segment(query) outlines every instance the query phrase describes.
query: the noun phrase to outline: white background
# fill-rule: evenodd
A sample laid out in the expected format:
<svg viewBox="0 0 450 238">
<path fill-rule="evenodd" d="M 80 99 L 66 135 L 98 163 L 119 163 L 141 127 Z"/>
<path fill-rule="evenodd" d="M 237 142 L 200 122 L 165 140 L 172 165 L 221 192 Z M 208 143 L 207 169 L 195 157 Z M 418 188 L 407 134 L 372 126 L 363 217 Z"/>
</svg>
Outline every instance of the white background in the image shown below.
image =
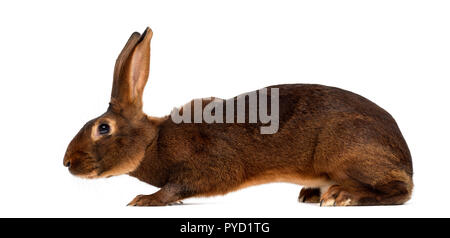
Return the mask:
<svg viewBox="0 0 450 238">
<path fill-rule="evenodd" d="M 0 6 L 0 146 L 0 217 L 333 217 L 446 217 L 450 215 L 448 180 L 450 165 L 449 148 L 450 8 L 450 1 L 359 1 L 163 1 L 1 1 Z M 269 85 L 284 83 L 317 83 L 340 87 L 361 94 L 389 111 L 397 120 L 413 156 L 415 189 L 411 200 L 404 206 L 326 208 L 296 202 L 301 186 L 289 184 L 272 184 L 253 187 L 219 197 L 187 199 L 185 206 L 138 208 L 125 206 L 135 195 L 153 193 L 157 189 L 125 175 L 107 179 L 89 180 L 72 177 L 62 163 L 67 144 L 86 121 L 103 113 L 109 101 L 115 59 L 133 30 L 143 32 L 147 25 L 153 28 L 151 71 L 144 99 L 144 109 L 149 115 L 162 116 L 193 98 L 212 96 L 227 98 Z"/>
</svg>

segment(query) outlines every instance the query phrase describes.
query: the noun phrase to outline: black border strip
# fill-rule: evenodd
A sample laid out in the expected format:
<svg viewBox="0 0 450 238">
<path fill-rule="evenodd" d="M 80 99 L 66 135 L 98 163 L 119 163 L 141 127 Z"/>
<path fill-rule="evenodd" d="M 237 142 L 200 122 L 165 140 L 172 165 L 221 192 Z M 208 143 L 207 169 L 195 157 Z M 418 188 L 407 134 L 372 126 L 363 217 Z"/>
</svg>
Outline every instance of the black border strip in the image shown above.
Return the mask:
<svg viewBox="0 0 450 238">
<path fill-rule="evenodd" d="M 89 236 L 125 235 L 127 237 L 166 237 L 172 235 L 177 238 L 186 236 L 199 237 L 246 236 L 252 235 L 263 236 L 277 236 L 281 234 L 297 234 L 294 236 L 310 236 L 311 232 L 318 235 L 349 236 L 361 237 L 377 235 L 387 236 L 398 235 L 402 237 L 410 233 L 422 236 L 428 236 L 434 233 L 441 236 L 447 233 L 446 229 L 450 224 L 449 219 L 416 219 L 408 218 L 404 219 L 346 218 L 342 219 L 332 218 L 323 219 L 319 218 L 172 218 L 146 218 L 142 219 L 136 218 L 89 218 L 85 219 L 75 218 L 65 218 L 61 219 L 53 218 L 36 219 L 30 218 L 14 218 L 10 219 L 0 219 L 1 232 L 10 232 L 15 235 L 22 235 L 26 234 L 34 236 L 41 235 L 51 235 L 62 236 L 71 235 L 84 237 Z M 189 224 L 190 231 L 182 232 L 182 227 Z M 212 232 L 205 226 L 214 227 Z M 194 227 L 198 230 L 193 232 Z"/>
</svg>

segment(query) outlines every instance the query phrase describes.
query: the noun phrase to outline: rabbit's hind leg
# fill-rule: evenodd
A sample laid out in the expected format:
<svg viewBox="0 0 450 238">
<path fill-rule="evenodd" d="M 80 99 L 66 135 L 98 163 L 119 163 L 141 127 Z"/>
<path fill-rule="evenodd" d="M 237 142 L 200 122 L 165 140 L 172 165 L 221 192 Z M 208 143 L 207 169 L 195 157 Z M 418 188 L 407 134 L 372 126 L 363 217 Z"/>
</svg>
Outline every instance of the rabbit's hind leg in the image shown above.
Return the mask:
<svg viewBox="0 0 450 238">
<path fill-rule="evenodd" d="M 409 200 L 412 188 L 412 183 L 406 181 L 394 180 L 380 185 L 370 186 L 353 187 L 338 185 L 333 185 L 320 197 L 320 206 L 361 206 L 384 205 L 399 205 Z"/>
<path fill-rule="evenodd" d="M 303 187 L 300 192 L 298 199 L 299 202 L 306 203 L 319 203 L 320 201 L 321 192 L 320 188 L 315 188 Z"/>
<path fill-rule="evenodd" d="M 303 187 L 300 192 L 298 199 L 299 202 L 304 203 L 319 203 L 320 201 L 321 195 L 325 193 L 330 187 L 332 184 L 328 185 L 326 185 L 318 187 Z"/>
</svg>

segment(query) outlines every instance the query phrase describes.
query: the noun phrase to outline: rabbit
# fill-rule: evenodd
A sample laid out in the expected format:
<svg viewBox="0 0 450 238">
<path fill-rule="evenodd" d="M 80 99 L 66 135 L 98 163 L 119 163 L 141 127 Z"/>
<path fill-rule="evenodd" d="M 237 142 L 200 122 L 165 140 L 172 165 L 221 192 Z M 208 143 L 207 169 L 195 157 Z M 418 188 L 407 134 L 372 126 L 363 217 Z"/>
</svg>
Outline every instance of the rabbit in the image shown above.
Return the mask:
<svg viewBox="0 0 450 238">
<path fill-rule="evenodd" d="M 303 186 L 298 198 L 299 202 L 316 203 L 322 206 L 396 205 L 404 203 L 410 199 L 413 187 L 413 172 L 411 154 L 399 128 L 391 115 L 371 101 L 354 93 L 333 87 L 310 84 L 291 84 L 271 86 L 267 89 L 278 89 L 278 130 L 271 134 L 261 133 L 262 122 L 226 123 L 175 123 L 172 114 L 164 117 L 147 116 L 143 111 L 142 95 L 149 75 L 150 43 L 153 33 L 149 27 L 141 34 L 137 32 L 132 34 L 117 59 L 115 65 L 111 97 L 108 109 L 104 114 L 86 123 L 68 145 L 63 163 L 73 175 L 85 178 L 105 178 L 118 175 L 127 174 L 160 189 L 153 194 L 136 196 L 128 205 L 133 206 L 161 206 L 179 203 L 186 198 L 222 195 L 254 185 L 276 182 L 294 183 Z M 219 100 L 210 98 L 202 101 L 202 109 L 211 101 Z M 235 103 L 238 97 L 227 100 Z M 183 107 L 177 113 L 187 109 Z M 251 112 L 246 108 L 246 115 Z M 269 90 L 267 96 L 273 95 Z"/>
</svg>

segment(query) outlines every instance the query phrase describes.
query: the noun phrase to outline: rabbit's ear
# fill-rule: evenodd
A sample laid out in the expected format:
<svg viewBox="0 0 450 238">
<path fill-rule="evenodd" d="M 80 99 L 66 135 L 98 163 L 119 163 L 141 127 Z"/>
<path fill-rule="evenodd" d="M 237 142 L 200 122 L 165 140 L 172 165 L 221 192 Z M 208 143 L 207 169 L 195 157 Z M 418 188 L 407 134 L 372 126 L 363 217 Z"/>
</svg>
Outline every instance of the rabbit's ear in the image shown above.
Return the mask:
<svg viewBox="0 0 450 238">
<path fill-rule="evenodd" d="M 142 97 L 145 85 L 147 81 L 149 73 L 150 51 L 150 42 L 153 33 L 151 29 L 147 28 L 142 35 L 136 32 L 132 34 L 116 61 L 114 73 L 114 78 L 111 99 L 111 103 L 115 106 L 121 107 L 122 109 L 130 107 L 138 109 L 142 109 Z"/>
</svg>

